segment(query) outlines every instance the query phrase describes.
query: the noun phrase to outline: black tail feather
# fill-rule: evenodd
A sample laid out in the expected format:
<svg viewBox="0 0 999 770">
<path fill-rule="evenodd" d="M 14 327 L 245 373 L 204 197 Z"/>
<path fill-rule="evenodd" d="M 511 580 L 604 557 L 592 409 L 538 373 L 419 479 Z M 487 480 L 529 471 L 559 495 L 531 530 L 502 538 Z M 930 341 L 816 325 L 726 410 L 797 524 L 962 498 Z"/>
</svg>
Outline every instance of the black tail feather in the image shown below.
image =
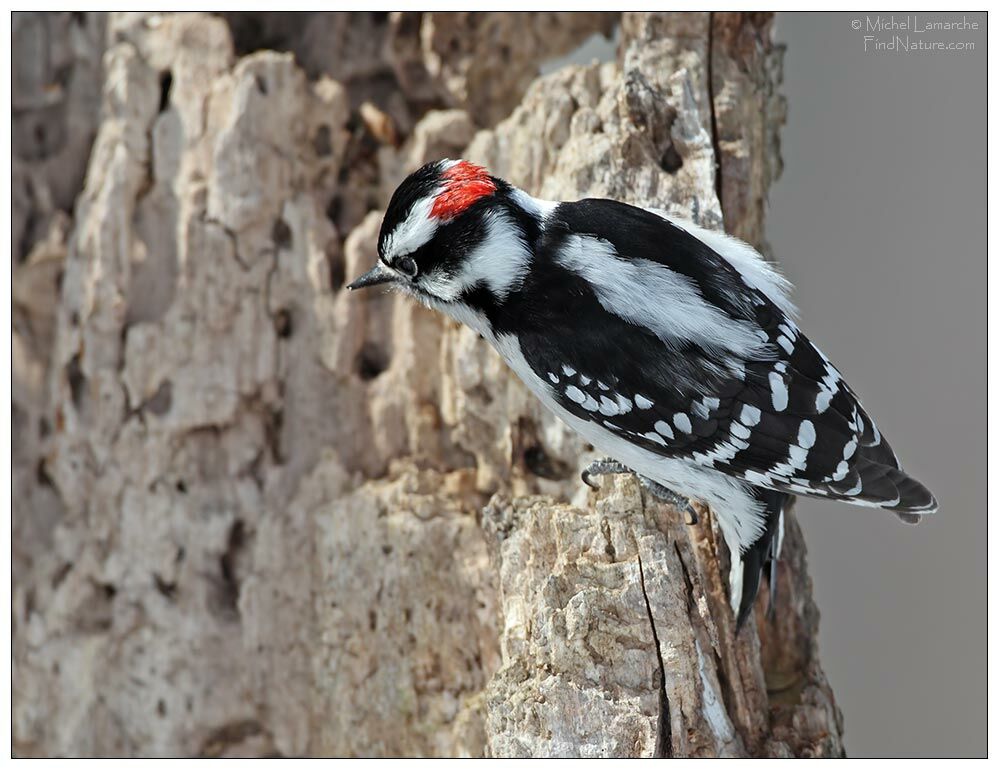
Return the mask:
<svg viewBox="0 0 999 770">
<path fill-rule="evenodd" d="M 742 591 L 737 616 L 737 632 L 741 629 L 752 610 L 760 585 L 764 569 L 770 567 L 768 577 L 770 585 L 770 611 L 772 614 L 776 601 L 776 577 L 777 555 L 776 547 L 783 514 L 792 496 L 787 493 L 758 488 L 754 488 L 755 496 L 764 504 L 765 529 L 758 539 L 742 555 Z"/>
</svg>

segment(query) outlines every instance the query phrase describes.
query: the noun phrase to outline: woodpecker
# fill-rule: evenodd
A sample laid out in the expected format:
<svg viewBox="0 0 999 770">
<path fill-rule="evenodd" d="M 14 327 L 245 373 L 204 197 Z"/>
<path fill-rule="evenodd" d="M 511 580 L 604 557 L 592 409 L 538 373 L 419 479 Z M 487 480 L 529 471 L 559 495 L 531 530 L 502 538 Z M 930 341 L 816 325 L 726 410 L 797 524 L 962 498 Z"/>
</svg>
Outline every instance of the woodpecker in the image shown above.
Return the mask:
<svg viewBox="0 0 999 770">
<path fill-rule="evenodd" d="M 731 554 L 730 599 L 740 629 L 750 612 L 766 568 L 772 609 L 785 512 L 795 494 L 891 510 L 909 524 L 936 510 L 937 502 L 926 488 L 903 471 L 896 456 L 836 367 L 798 328 L 788 281 L 747 243 L 661 212 L 607 199 L 555 202 L 537 199 L 469 161 L 448 159 L 429 163 L 412 174 L 394 191 L 379 232 L 377 265 L 348 286 L 352 289 L 387 284 L 472 328 L 488 341 L 543 404 L 608 458 L 594 462 L 582 473 L 585 483 L 598 474 L 634 472 L 651 493 L 693 513 L 689 500 L 705 505 L 714 513 Z"/>
</svg>

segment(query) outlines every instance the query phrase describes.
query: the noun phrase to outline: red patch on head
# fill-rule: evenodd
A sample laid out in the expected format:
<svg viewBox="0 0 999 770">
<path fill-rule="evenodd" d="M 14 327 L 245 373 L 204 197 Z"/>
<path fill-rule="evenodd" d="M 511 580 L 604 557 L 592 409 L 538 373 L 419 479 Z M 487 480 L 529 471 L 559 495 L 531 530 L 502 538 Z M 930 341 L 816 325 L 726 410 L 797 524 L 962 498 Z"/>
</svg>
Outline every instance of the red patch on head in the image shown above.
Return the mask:
<svg viewBox="0 0 999 770">
<path fill-rule="evenodd" d="M 442 174 L 444 189 L 435 199 L 431 212 L 431 216 L 438 219 L 449 219 L 458 215 L 480 198 L 490 195 L 496 191 L 496 186 L 485 169 L 467 161 L 460 161 Z"/>
</svg>

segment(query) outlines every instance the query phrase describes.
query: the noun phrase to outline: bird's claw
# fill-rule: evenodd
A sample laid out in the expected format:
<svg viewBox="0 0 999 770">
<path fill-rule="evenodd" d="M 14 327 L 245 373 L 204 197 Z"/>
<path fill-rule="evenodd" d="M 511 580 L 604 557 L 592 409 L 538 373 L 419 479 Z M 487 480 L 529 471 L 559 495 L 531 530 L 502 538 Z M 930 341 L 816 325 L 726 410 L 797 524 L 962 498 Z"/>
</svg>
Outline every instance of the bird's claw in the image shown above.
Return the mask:
<svg viewBox="0 0 999 770">
<path fill-rule="evenodd" d="M 684 513 L 687 525 L 693 525 L 698 523 L 698 515 L 688 499 L 676 493 L 672 490 L 644 476 L 638 475 L 639 481 L 649 492 L 652 496 L 675 507 Z M 593 490 L 599 489 L 599 485 L 593 481 L 592 476 L 625 473 L 632 473 L 631 469 L 611 458 L 606 458 L 592 462 L 581 473 L 581 481 Z"/>
<path fill-rule="evenodd" d="M 581 480 L 592 489 L 599 489 L 599 485 L 593 482 L 591 477 L 595 475 L 602 475 L 624 473 L 629 473 L 632 471 L 622 464 L 610 458 L 606 458 L 591 462 L 589 466 L 581 472 Z"/>
<path fill-rule="evenodd" d="M 685 515 L 685 520 L 688 525 L 693 525 L 698 523 L 698 516 L 689 499 L 658 483 L 647 478 L 639 476 L 640 480 L 652 496 L 659 500 L 674 506 Z"/>
</svg>

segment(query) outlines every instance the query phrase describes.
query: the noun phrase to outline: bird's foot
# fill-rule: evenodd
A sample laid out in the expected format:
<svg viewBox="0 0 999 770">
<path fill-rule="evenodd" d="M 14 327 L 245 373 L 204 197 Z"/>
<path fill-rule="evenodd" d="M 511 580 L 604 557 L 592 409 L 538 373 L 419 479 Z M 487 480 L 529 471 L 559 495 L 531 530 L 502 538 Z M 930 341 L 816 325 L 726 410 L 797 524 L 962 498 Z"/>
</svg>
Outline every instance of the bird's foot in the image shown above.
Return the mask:
<svg viewBox="0 0 999 770">
<path fill-rule="evenodd" d="M 661 501 L 672 505 L 685 514 L 686 522 L 690 526 L 698 523 L 698 518 L 696 512 L 691 504 L 689 499 L 658 483 L 643 476 L 639 476 L 639 480 L 652 496 Z"/>
<path fill-rule="evenodd" d="M 658 483 L 646 477 L 636 474 L 640 482 L 649 492 L 652 496 L 675 507 L 684 513 L 688 526 L 698 523 L 698 517 L 689 499 Z M 630 468 L 611 458 L 605 458 L 592 462 L 581 474 L 581 480 L 592 489 L 599 489 L 598 485 L 593 482 L 592 476 L 627 473 L 633 472 Z"/>
<path fill-rule="evenodd" d="M 591 476 L 627 473 L 632 473 L 631 469 L 616 461 L 611 458 L 602 458 L 604 459 L 594 461 L 585 469 L 581 472 L 581 480 L 592 489 L 597 489 L 600 487 L 592 481 Z"/>
</svg>

